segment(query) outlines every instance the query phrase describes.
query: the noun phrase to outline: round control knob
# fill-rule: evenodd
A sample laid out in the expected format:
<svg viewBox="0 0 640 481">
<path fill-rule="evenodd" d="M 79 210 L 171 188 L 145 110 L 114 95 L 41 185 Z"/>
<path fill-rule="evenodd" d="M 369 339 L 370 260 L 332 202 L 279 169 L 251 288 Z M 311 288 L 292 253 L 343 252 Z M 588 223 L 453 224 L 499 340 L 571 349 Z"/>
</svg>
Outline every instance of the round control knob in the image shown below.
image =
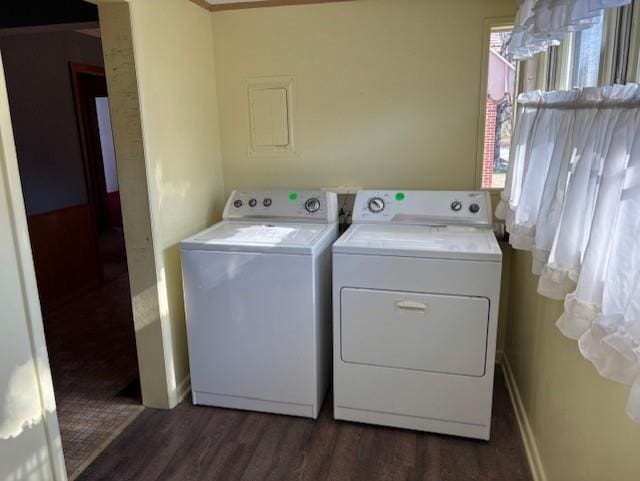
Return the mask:
<svg viewBox="0 0 640 481">
<path fill-rule="evenodd" d="M 272 205 L 272 199 L 268 198 L 265 198 L 263 201 L 263 205 L 266 207 L 268 207 Z"/>
<path fill-rule="evenodd" d="M 251 207 L 255 207 L 257 204 L 257 200 L 253 198 L 249 200 L 249 206 Z"/>
<path fill-rule="evenodd" d="M 368 205 L 369 210 L 373 213 L 378 213 L 383 211 L 385 206 L 385 203 L 383 199 L 378 197 L 374 197 L 369 200 Z"/>
<path fill-rule="evenodd" d="M 235 208 L 239 208 L 242 207 L 243 203 L 242 200 L 238 199 L 236 200 L 235 200 L 233 204 Z"/>
<path fill-rule="evenodd" d="M 456 212 L 461 210 L 462 206 L 462 203 L 463 202 L 455 200 L 457 201 L 453 201 L 450 206 L 451 210 L 456 211 Z"/>
<path fill-rule="evenodd" d="M 316 198 L 309 198 L 305 203 L 305 208 L 309 213 L 313 213 L 319 210 L 320 206 L 320 201 Z"/>
<path fill-rule="evenodd" d="M 469 205 L 469 211 L 474 214 L 479 212 L 480 208 L 479 204 L 473 203 Z"/>
</svg>

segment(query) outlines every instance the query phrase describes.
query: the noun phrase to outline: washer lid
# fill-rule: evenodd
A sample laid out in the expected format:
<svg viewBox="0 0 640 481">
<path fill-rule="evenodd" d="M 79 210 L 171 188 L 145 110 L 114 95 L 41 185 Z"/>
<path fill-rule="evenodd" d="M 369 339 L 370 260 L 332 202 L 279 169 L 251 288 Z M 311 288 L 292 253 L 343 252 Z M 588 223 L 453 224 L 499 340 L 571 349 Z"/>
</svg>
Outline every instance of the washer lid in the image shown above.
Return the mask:
<svg viewBox="0 0 640 481">
<path fill-rule="evenodd" d="M 392 256 L 499 261 L 502 254 L 492 229 L 464 226 L 435 226 L 388 224 L 354 224 L 347 231 L 333 246 L 333 253 L 370 254 Z"/>
<path fill-rule="evenodd" d="M 224 220 L 197 234 L 180 242 L 181 249 L 198 250 L 263 252 L 280 253 L 309 254 L 313 252 L 313 248 L 329 233 L 337 230 L 336 224 L 321 224 L 302 222 L 268 222 L 230 221 Z"/>
</svg>

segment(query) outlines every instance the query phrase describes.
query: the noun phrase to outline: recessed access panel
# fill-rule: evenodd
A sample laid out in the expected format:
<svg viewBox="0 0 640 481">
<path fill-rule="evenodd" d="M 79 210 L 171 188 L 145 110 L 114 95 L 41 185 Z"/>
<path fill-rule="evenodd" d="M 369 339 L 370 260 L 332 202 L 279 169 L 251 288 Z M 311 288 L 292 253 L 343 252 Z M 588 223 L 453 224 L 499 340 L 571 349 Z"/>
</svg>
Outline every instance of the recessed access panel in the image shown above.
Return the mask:
<svg viewBox="0 0 640 481">
<path fill-rule="evenodd" d="M 252 144 L 257 147 L 276 147 L 285 148 L 289 143 L 289 120 L 287 96 L 287 92 L 286 88 L 272 87 L 274 88 L 256 88 L 250 90 L 252 139 Z"/>
<path fill-rule="evenodd" d="M 293 116 L 294 77 L 283 76 L 273 77 L 248 78 L 245 82 L 248 110 L 248 157 L 288 157 L 295 156 Z"/>
<path fill-rule="evenodd" d="M 343 288 L 340 295 L 341 321 L 341 357 L 344 362 L 403 369 L 480 377 L 485 375 L 489 314 L 489 300 L 482 297 L 407 292 L 352 288 Z"/>
</svg>

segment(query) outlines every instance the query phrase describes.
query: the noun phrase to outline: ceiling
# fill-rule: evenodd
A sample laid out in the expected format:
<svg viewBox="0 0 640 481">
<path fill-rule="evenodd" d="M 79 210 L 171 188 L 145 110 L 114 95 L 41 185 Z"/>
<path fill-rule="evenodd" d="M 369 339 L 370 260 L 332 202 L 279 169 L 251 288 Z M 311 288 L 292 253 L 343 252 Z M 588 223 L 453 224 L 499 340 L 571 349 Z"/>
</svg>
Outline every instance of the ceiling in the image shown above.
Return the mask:
<svg viewBox="0 0 640 481">
<path fill-rule="evenodd" d="M 0 5 L 0 29 L 8 28 L 27 27 L 56 24 L 92 22 L 98 22 L 98 14 L 97 7 L 82 0 L 39 0 L 17 1 L 1 0 Z"/>
</svg>

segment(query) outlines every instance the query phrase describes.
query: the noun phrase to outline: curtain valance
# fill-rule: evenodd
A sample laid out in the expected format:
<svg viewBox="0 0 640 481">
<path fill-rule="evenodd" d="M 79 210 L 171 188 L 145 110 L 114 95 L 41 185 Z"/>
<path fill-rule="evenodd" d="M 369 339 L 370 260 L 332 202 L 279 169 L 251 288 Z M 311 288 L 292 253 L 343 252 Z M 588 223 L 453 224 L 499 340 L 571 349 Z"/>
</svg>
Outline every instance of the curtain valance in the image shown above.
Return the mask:
<svg viewBox="0 0 640 481">
<path fill-rule="evenodd" d="M 640 423 L 640 91 L 637 83 L 569 91 L 546 92 L 536 91 L 520 95 L 506 183 L 496 215 L 505 220 L 512 247 L 532 251 L 534 273 L 540 275 L 538 292 L 548 297 L 565 300 L 565 309 L 556 326 L 567 336 L 577 340 L 582 355 L 591 361 L 603 376 L 632 386 L 627 412 L 632 419 Z"/>
<path fill-rule="evenodd" d="M 631 0 L 519 0 L 519 6 L 511 39 L 507 48 L 507 54 L 514 60 L 522 60 L 545 50 L 552 45 L 558 45 L 567 33 L 583 30 L 592 26 L 598 19 L 602 11 L 606 8 L 623 6 L 631 3 Z"/>
</svg>

